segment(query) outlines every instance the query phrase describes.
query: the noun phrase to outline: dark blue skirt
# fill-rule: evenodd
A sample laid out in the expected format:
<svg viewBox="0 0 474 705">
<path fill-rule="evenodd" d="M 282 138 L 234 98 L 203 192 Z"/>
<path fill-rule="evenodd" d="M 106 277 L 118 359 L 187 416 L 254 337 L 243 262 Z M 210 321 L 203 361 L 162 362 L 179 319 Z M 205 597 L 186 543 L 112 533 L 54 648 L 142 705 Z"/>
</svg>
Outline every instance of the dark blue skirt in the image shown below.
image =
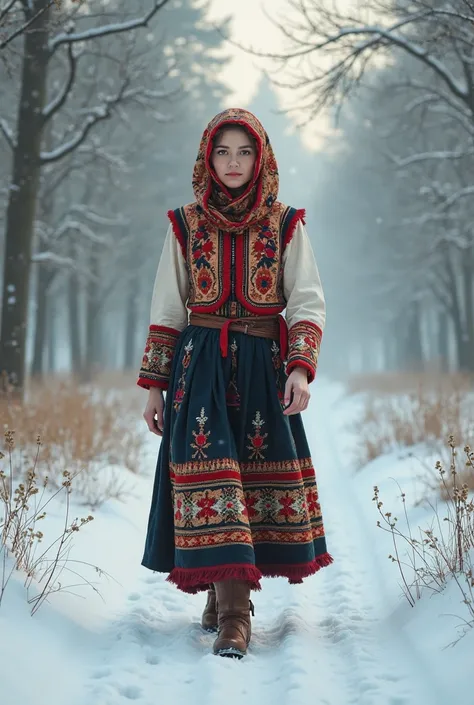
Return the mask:
<svg viewBox="0 0 474 705">
<path fill-rule="evenodd" d="M 185 592 L 194 593 L 208 588 L 211 583 L 231 578 L 248 581 L 253 589 L 259 589 L 262 576 L 284 576 L 292 583 L 297 583 L 333 561 L 327 550 L 314 470 L 300 414 L 286 417 L 282 412 L 286 376 L 277 341 L 230 331 L 227 358 L 220 355 L 219 330 L 189 325 L 180 335 L 175 351 L 169 387 L 166 395 L 164 429 L 157 465 L 144 556 L 142 565 L 154 571 L 171 573 L 167 579 Z"/>
</svg>

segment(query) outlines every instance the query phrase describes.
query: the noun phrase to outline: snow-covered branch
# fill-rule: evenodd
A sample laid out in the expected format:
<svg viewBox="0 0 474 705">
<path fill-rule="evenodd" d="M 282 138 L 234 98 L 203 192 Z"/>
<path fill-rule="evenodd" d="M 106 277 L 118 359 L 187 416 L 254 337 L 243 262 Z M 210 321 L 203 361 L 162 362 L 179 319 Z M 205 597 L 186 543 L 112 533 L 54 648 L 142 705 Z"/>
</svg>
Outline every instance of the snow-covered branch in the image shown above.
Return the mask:
<svg viewBox="0 0 474 705">
<path fill-rule="evenodd" d="M 71 43 L 67 48 L 67 52 L 69 69 L 69 75 L 62 89 L 58 94 L 45 108 L 43 112 L 43 117 L 45 123 L 56 113 L 63 107 L 73 87 L 76 78 L 77 60 L 74 54 L 74 47 Z"/>
<path fill-rule="evenodd" d="M 112 218 L 95 212 L 88 206 L 84 204 L 73 204 L 70 209 L 70 212 L 82 214 L 81 215 L 94 224 L 106 227 L 121 227 L 129 225 L 129 220 L 122 217 Z"/>
<path fill-rule="evenodd" d="M 0 118 L 0 130 L 4 136 L 10 148 L 13 150 L 15 149 L 15 139 L 12 131 L 8 123 L 2 118 Z"/>
<path fill-rule="evenodd" d="M 31 262 L 36 263 L 50 263 L 55 265 L 60 266 L 74 267 L 75 263 L 73 259 L 63 256 L 51 251 L 45 251 L 34 254 L 31 258 Z"/>
<path fill-rule="evenodd" d="M 3 22 L 13 7 L 18 1 L 19 0 L 9 0 L 4 7 L 0 9 L 0 26 L 1 28 Z"/>
<path fill-rule="evenodd" d="M 110 237 L 97 235 L 88 225 L 77 220 L 66 218 L 58 227 L 54 232 L 53 236 L 55 240 L 58 240 L 65 235 L 68 234 L 72 231 L 76 231 L 91 242 L 102 245 L 107 245 L 111 244 Z"/>
<path fill-rule="evenodd" d="M 60 45 L 92 40 L 113 34 L 117 34 L 130 31 L 136 28 L 147 26 L 150 21 L 159 10 L 166 5 L 169 0 L 155 0 L 152 8 L 142 17 L 120 23 L 114 23 L 97 27 L 91 28 L 82 32 L 72 33 L 61 33 L 52 38 L 49 43 L 49 49 L 52 54 Z"/>
<path fill-rule="evenodd" d="M 34 13 L 23 23 L 15 30 L 1 40 L 0 41 L 0 51 L 2 50 L 16 38 L 26 32 L 30 26 L 53 6 L 58 0 L 49 0 L 44 6 Z M 6 12 L 8 12 L 16 2 L 11 2 L 10 5 L 5 8 Z"/>
<path fill-rule="evenodd" d="M 51 152 L 42 152 L 40 158 L 42 164 L 49 164 L 60 160 L 72 152 L 85 141 L 89 133 L 95 125 L 109 118 L 112 113 L 111 108 L 119 98 L 115 97 L 103 105 L 88 110 L 88 115 L 83 125 L 77 133 L 67 142 L 61 145 Z"/>
<path fill-rule="evenodd" d="M 415 154 L 402 158 L 392 156 L 392 159 L 396 165 L 400 169 L 423 162 L 430 161 L 457 160 L 474 155 L 474 148 L 468 150 L 462 149 L 456 151 L 450 150 L 441 150 Z"/>
</svg>

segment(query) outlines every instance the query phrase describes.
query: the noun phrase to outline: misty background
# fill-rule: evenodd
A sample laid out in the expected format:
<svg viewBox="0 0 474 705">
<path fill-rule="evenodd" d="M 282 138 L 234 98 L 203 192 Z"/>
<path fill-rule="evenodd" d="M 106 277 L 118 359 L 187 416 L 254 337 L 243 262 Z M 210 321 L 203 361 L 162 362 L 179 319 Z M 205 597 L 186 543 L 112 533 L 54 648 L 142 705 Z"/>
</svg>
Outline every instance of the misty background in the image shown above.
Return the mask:
<svg viewBox="0 0 474 705">
<path fill-rule="evenodd" d="M 259 2 L 245 0 L 236 7 L 221 0 L 142 0 L 132 3 L 119 0 L 4 2 L 0 3 L 0 270 L 3 274 L 1 368 L 8 371 L 24 353 L 26 374 L 38 377 L 70 371 L 86 382 L 104 370 L 138 370 L 147 333 L 152 286 L 167 226 L 166 211 L 193 200 L 191 177 L 200 137 L 208 121 L 220 110 L 235 105 L 249 109 L 263 122 L 274 147 L 280 170 L 280 201 L 307 210 L 307 226 L 317 258 L 327 301 L 327 320 L 319 369 L 339 378 L 358 373 L 404 370 L 474 370 L 474 267 L 473 242 L 474 26 L 467 15 L 469 2 L 455 2 L 449 16 L 440 12 L 444 3 L 340 4 L 337 10 L 317 1 L 264 3 L 273 16 L 263 13 Z M 366 32 L 362 46 L 359 34 L 334 40 L 346 12 L 362 26 L 373 17 L 389 28 L 388 33 Z M 312 43 L 321 47 L 308 64 L 294 55 Z M 21 30 L 39 9 L 44 11 L 38 31 Z M 27 294 L 27 316 L 22 318 L 22 290 Z M 389 29 L 403 16 L 407 30 Z M 148 20 L 134 27 L 132 23 L 155 10 Z M 273 56 L 264 58 L 235 45 Z M 6 281 L 14 268 L 17 284 Z"/>
</svg>

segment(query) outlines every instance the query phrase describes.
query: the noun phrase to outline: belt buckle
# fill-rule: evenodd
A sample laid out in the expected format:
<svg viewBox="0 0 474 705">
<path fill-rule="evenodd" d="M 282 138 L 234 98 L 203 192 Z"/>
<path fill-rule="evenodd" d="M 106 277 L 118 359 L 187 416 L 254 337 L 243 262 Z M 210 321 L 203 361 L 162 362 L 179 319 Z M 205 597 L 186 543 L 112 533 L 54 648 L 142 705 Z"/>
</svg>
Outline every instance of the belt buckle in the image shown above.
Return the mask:
<svg viewBox="0 0 474 705">
<path fill-rule="evenodd" d="M 247 334 L 248 334 L 249 324 L 247 323 L 245 323 L 244 333 Z"/>
</svg>

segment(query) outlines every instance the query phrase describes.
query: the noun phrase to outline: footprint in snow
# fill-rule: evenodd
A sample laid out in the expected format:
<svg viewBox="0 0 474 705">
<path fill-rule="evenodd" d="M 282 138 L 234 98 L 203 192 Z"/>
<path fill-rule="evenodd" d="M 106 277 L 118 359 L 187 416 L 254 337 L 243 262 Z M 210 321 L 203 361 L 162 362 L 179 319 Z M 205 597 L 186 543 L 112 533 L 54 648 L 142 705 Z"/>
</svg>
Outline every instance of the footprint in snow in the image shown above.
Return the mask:
<svg viewBox="0 0 474 705">
<path fill-rule="evenodd" d="M 124 697 L 131 700 L 138 700 L 142 694 L 142 690 L 138 686 L 132 685 L 127 685 L 118 687 L 118 692 Z"/>
</svg>

